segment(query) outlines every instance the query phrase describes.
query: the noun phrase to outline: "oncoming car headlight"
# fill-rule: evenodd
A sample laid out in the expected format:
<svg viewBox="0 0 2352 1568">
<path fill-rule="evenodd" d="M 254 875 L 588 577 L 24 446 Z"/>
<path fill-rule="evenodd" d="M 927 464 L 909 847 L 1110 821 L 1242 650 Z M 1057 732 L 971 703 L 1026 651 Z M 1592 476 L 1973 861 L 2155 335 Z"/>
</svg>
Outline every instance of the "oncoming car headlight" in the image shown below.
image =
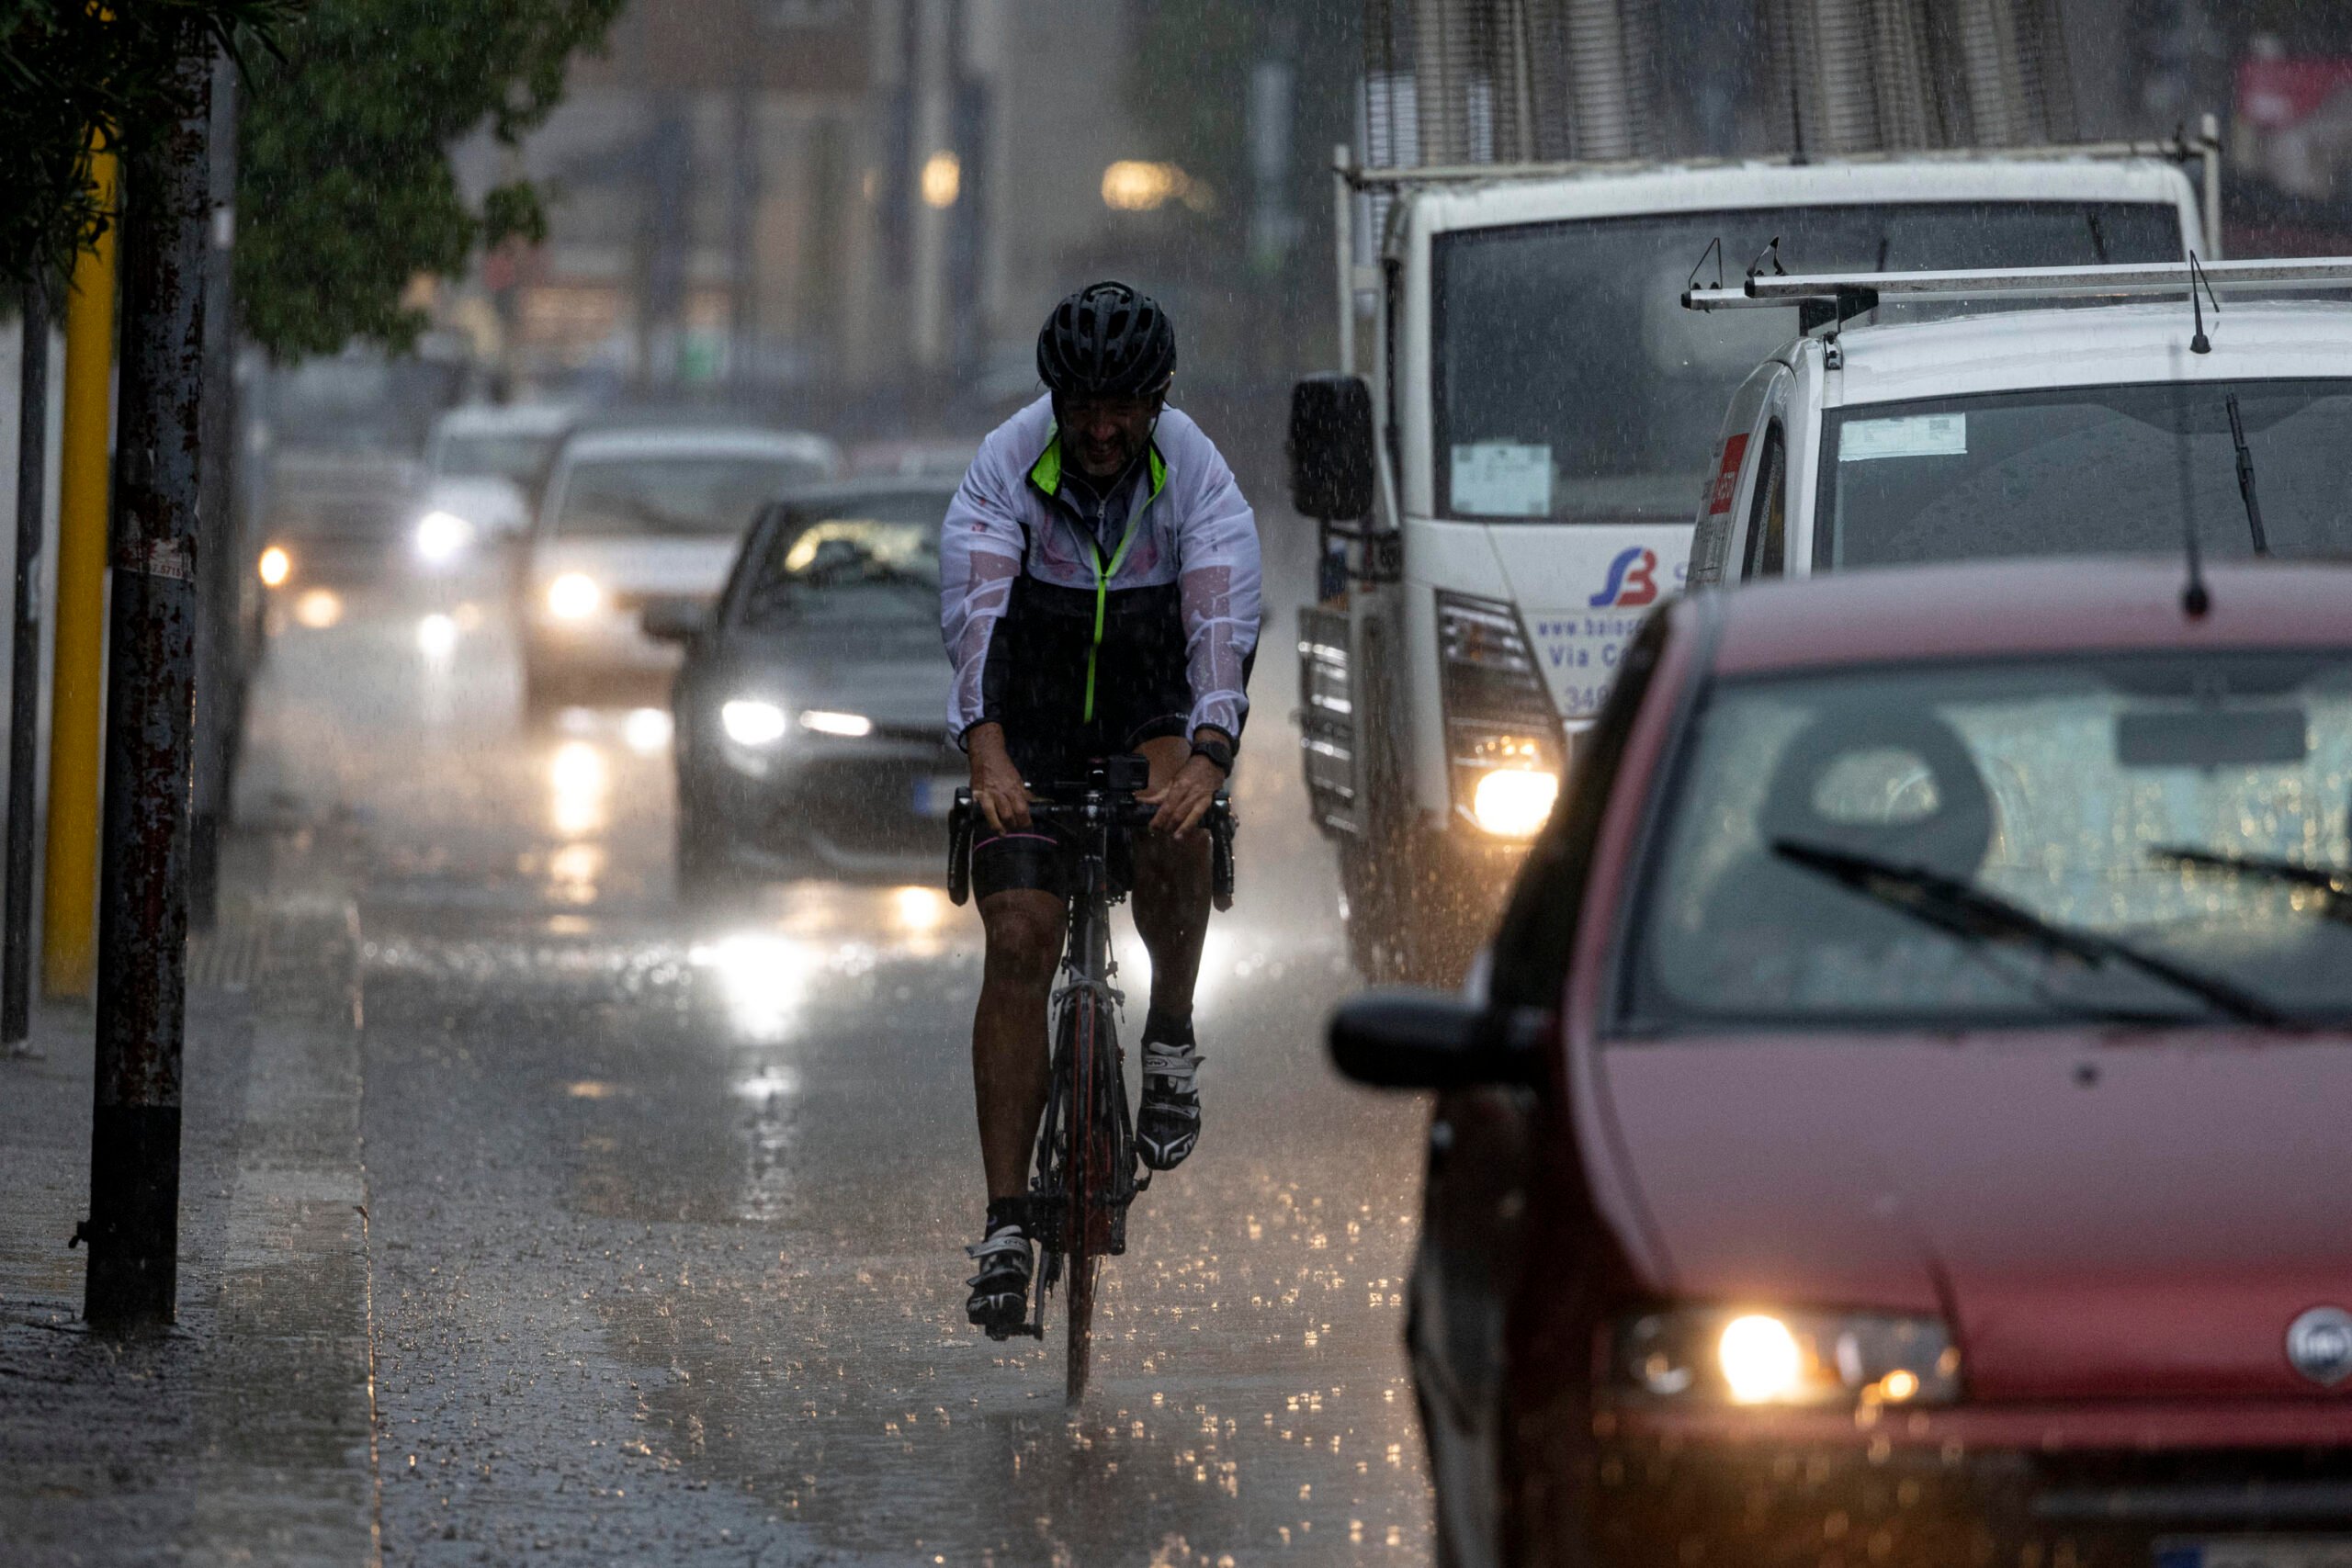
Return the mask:
<svg viewBox="0 0 2352 1568">
<path fill-rule="evenodd" d="M 580 620 L 594 615 L 604 603 L 604 591 L 594 579 L 582 572 L 566 572 L 555 578 L 547 585 L 546 603 L 549 614 L 559 619 Z"/>
<path fill-rule="evenodd" d="M 1947 1404 L 1960 1396 L 1960 1356 L 1945 1325 L 1938 1319 L 1890 1314 L 1768 1312 L 1717 1309 L 1678 1309 L 1643 1314 L 1618 1325 L 1611 1357 L 1614 1383 L 1633 1393 L 1664 1400 L 1714 1402 L 1753 1406 Z"/>
<path fill-rule="evenodd" d="M 413 539 L 418 554 L 428 563 L 438 565 L 450 561 L 473 544 L 476 529 L 470 521 L 451 512 L 437 509 L 427 512 L 419 519 Z"/>
<path fill-rule="evenodd" d="M 277 588 L 284 585 L 292 576 L 293 563 L 291 555 L 283 546 L 270 545 L 260 553 L 256 568 L 259 578 L 266 587 Z"/>
<path fill-rule="evenodd" d="M 754 699 L 733 699 L 723 703 L 720 715 L 722 727 L 729 739 L 745 747 L 763 747 L 773 745 L 783 739 L 788 727 L 785 711 L 775 703 Z"/>
</svg>

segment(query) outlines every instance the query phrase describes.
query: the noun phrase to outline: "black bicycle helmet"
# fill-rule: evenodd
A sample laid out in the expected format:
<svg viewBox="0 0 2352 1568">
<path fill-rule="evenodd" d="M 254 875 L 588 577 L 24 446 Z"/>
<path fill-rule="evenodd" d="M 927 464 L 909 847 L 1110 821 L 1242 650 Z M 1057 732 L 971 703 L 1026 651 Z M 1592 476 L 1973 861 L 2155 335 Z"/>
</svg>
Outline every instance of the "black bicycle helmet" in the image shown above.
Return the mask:
<svg viewBox="0 0 2352 1568">
<path fill-rule="evenodd" d="M 1037 370 L 1045 385 L 1057 396 L 1102 397 L 1142 396 L 1159 392 L 1171 377 L 1177 361 L 1173 325 L 1159 304 L 1124 283 L 1102 280 L 1066 297 L 1055 307 L 1040 333 L 1037 349 Z"/>
</svg>

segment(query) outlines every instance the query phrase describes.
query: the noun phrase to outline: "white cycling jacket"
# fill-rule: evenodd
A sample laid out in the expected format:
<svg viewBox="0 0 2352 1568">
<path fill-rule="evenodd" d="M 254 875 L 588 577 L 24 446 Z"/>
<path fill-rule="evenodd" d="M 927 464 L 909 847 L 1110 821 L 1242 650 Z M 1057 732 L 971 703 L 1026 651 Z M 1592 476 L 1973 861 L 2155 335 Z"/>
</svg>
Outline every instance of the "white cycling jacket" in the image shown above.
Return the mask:
<svg viewBox="0 0 2352 1568">
<path fill-rule="evenodd" d="M 1213 727 L 1238 739 L 1247 712 L 1245 672 L 1260 632 L 1261 569 L 1254 516 L 1220 453 L 1195 423 L 1174 407 L 1164 410 L 1154 431 L 1148 490 L 1130 513 L 1126 534 L 1104 567 L 1092 539 L 1054 497 L 1059 484 L 1061 454 L 1049 399 L 1041 397 L 992 433 L 983 444 L 945 513 L 941 547 L 942 630 L 955 674 L 949 701 L 948 733 L 959 745 L 970 728 L 989 718 L 984 679 L 991 637 L 1007 611 L 1017 575 L 1096 595 L 1095 638 L 1101 642 L 1103 601 L 1125 590 L 1178 585 L 1192 701 L 1190 728 Z"/>
</svg>

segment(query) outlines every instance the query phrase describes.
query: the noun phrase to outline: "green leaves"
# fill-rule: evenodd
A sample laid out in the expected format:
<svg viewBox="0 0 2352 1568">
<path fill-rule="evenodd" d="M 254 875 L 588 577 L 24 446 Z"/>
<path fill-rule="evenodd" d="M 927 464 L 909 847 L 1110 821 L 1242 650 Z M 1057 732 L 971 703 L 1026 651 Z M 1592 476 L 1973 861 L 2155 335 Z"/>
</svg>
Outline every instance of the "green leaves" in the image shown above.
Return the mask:
<svg viewBox="0 0 2352 1568">
<path fill-rule="evenodd" d="M 481 126 L 512 145 L 560 101 L 567 62 L 575 51 L 599 45 L 623 0 L 313 0 L 303 22 L 280 33 L 281 58 L 254 62 L 243 104 L 237 285 L 247 335 L 280 357 L 335 351 L 354 336 L 407 348 L 424 324 L 421 313 L 401 307 L 401 295 L 416 274 L 456 275 L 475 248 L 512 235 L 536 240 L 546 232 L 538 194 L 526 183 L 490 191 L 479 213 L 465 207 L 447 160 L 449 146 Z"/>
<path fill-rule="evenodd" d="M 0 147 L 8 151 L 0 160 L 0 278 L 21 282 L 39 265 L 62 276 L 77 249 L 94 241 L 107 220 L 89 194 L 89 151 L 94 129 L 117 151 L 187 112 L 173 92 L 172 62 L 186 51 L 226 47 L 238 58 L 267 57 L 274 33 L 300 10 L 300 0 L 119 0 L 112 14 L 85 0 L 0 0 Z"/>
</svg>

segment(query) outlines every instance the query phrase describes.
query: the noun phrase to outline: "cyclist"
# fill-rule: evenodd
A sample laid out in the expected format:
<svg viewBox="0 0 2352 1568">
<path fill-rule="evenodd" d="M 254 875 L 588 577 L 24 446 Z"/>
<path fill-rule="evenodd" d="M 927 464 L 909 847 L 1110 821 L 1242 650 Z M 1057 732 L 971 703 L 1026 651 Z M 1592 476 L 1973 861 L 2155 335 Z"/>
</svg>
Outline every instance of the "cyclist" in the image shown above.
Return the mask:
<svg viewBox="0 0 2352 1568">
<path fill-rule="evenodd" d="M 1029 1156 L 1049 1091 L 1046 1012 L 1071 896 L 1072 846 L 1031 819 L 1030 787 L 1081 779 L 1091 760 L 1135 751 L 1148 760 L 1153 821 L 1132 845 L 1134 919 L 1151 960 L 1151 992 L 1142 1036 L 1144 1090 L 1136 1130 L 1139 1156 L 1154 1170 L 1172 1169 L 1193 1150 L 1201 1127 L 1191 1000 L 1211 902 L 1209 843 L 1198 826 L 1232 768 L 1248 706 L 1245 689 L 1259 632 L 1261 562 L 1253 514 L 1221 455 L 1195 423 L 1165 403 L 1177 361 L 1174 327 L 1160 306 L 1125 284 L 1101 281 L 1061 299 L 1041 330 L 1035 359 L 1047 394 L 1014 415 L 985 440 L 944 516 L 941 550 L 943 633 L 954 671 L 949 732 L 968 754 L 972 795 L 982 816 L 970 863 L 987 946 L 971 1052 L 989 1207 L 967 1314 L 999 1338 L 1023 1320 L 1034 1259 L 1024 1208 Z"/>
</svg>

